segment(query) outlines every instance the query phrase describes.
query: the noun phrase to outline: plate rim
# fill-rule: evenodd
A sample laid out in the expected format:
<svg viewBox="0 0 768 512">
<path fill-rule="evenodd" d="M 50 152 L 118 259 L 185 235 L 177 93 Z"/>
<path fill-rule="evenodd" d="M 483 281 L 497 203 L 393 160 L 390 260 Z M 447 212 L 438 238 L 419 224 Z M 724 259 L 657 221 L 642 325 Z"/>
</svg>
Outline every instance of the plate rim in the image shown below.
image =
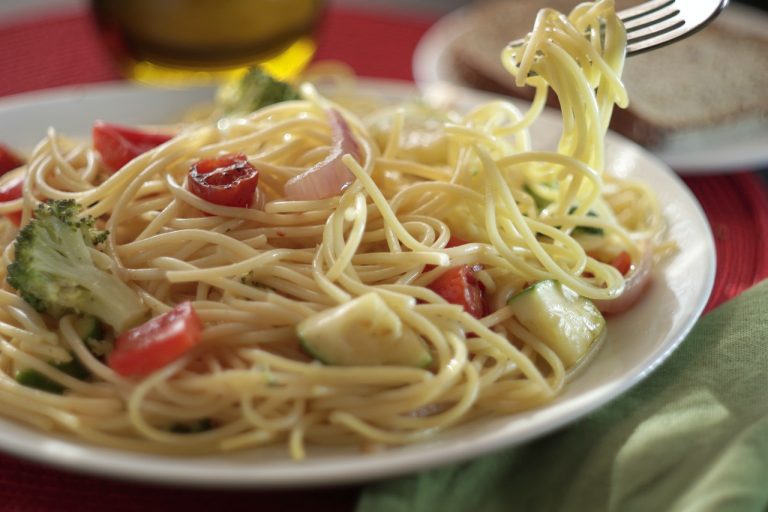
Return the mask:
<svg viewBox="0 0 768 512">
<path fill-rule="evenodd" d="M 701 206 L 683 181 L 660 160 L 634 143 L 612 132 L 608 137 L 609 144 L 637 152 L 640 158 L 650 160 L 658 177 L 673 186 L 686 207 L 695 214 L 693 219 L 702 230 L 705 258 L 701 268 L 703 280 L 699 285 L 701 294 L 675 332 L 667 334 L 668 343 L 662 345 L 663 349 L 648 356 L 650 363 L 617 383 L 592 392 L 589 397 L 577 397 L 583 404 L 536 430 L 511 440 L 502 433 L 487 436 L 464 447 L 446 446 L 430 441 L 402 449 L 392 449 L 373 456 L 362 455 L 342 456 L 340 461 L 329 463 L 325 457 L 287 464 L 266 472 L 258 463 L 248 467 L 236 464 L 218 468 L 219 473 L 213 476 L 207 466 L 195 467 L 194 461 L 216 461 L 221 457 L 155 456 L 106 448 L 48 434 L 0 417 L 0 449 L 16 456 L 76 472 L 148 483 L 193 485 L 214 488 L 295 488 L 359 483 L 399 475 L 480 456 L 495 450 L 519 445 L 558 429 L 595 410 L 622 394 L 653 372 L 683 341 L 703 311 L 714 284 L 715 270 L 715 247 L 711 229 Z M 70 101 L 74 93 L 87 103 L 93 99 L 114 94 L 168 94 L 166 89 L 153 89 L 120 82 L 109 83 L 66 87 L 20 94 L 0 100 L 0 120 L 8 108 L 32 108 L 41 102 Z M 375 90 L 382 94 L 399 93 L 408 89 L 416 92 L 415 86 L 409 82 L 381 79 L 360 79 L 362 90 Z M 493 98 L 499 95 L 472 91 L 475 96 Z M 497 420 L 508 423 L 514 422 L 518 415 Z M 14 432 L 22 432 L 22 442 L 14 436 Z M 24 436 L 33 438 L 24 442 Z M 431 456 L 425 461 L 425 453 Z"/>
</svg>

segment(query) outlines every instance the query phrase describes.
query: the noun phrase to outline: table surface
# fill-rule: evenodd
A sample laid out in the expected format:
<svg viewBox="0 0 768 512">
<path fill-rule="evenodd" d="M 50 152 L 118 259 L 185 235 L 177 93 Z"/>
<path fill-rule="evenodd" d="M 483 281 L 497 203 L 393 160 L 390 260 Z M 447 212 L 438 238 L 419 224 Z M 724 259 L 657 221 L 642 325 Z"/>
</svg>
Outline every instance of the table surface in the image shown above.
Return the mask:
<svg viewBox="0 0 768 512">
<path fill-rule="evenodd" d="M 309 502 L 314 510 L 353 510 L 360 486 L 290 491 L 223 491 L 162 487 L 115 481 L 45 467 L 10 456 L 0 455 L 0 510 L 55 510 L 59 511 L 122 510 L 209 510 L 214 507 L 230 510 L 250 510 L 256 507 L 263 511 L 304 509 Z M 51 0 L 10 0 L 0 7 L 0 90 L 0 96 L 66 85 L 112 81 L 120 78 L 99 43 L 81 0 L 59 0 L 50 8 Z M 686 177 L 685 181 L 700 201 L 713 229 L 718 257 L 715 287 L 707 308 L 710 309 L 768 276 L 768 242 L 755 233 L 768 233 L 768 189 L 765 170 L 735 168 L 731 173 L 713 176 Z M 437 18 L 439 8 L 432 7 L 406 13 L 383 7 L 380 1 L 368 0 L 366 10 L 348 0 L 332 4 L 321 29 L 317 60 L 331 59 L 346 62 L 361 76 L 412 80 L 411 56 L 420 38 Z"/>
</svg>

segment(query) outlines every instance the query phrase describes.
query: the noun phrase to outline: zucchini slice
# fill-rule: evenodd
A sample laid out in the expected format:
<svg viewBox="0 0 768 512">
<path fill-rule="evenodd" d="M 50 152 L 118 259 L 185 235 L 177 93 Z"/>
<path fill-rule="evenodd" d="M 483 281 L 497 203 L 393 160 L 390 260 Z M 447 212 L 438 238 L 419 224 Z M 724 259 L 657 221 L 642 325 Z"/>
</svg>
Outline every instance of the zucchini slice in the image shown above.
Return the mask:
<svg viewBox="0 0 768 512">
<path fill-rule="evenodd" d="M 328 365 L 350 366 L 393 365 L 420 367 L 426 367 L 431 363 L 432 358 L 426 343 L 419 335 L 403 323 L 397 315 L 377 293 L 368 293 L 349 302 L 314 315 L 300 322 L 297 327 L 297 333 L 303 348 L 316 359 Z"/>
<path fill-rule="evenodd" d="M 593 343 L 602 333 L 606 325 L 605 319 L 593 303 L 555 280 L 544 280 L 535 283 L 509 299 L 508 303 L 513 309 L 513 314 L 524 327 L 537 336 L 560 357 L 566 367 L 572 367 L 586 354 Z"/>
</svg>

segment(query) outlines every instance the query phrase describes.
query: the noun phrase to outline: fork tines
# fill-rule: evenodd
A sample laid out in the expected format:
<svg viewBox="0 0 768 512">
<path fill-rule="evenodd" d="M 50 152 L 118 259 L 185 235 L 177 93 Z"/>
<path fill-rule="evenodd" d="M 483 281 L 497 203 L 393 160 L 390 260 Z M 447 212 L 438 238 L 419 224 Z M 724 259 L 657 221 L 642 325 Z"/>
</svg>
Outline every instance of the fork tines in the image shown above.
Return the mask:
<svg viewBox="0 0 768 512">
<path fill-rule="evenodd" d="M 623 22 L 627 32 L 627 54 L 631 55 L 669 44 L 702 28 L 726 6 L 728 0 L 650 0 L 631 8 L 626 9 L 618 13 Z"/>
<path fill-rule="evenodd" d="M 676 6 L 675 0 L 653 0 L 627 10 L 619 12 L 619 16 L 622 20 L 627 31 L 627 54 L 637 53 L 645 49 L 657 46 L 666 38 L 671 37 L 671 32 L 683 26 L 685 22 L 680 16 L 680 11 Z"/>
<path fill-rule="evenodd" d="M 674 42 L 698 31 L 714 19 L 727 5 L 729 0 L 648 0 L 636 6 L 621 11 L 617 13 L 624 25 L 627 35 L 626 55 L 633 55 L 657 48 Z M 510 42 L 508 46 L 518 46 L 524 43 L 524 39 L 518 39 Z"/>
</svg>

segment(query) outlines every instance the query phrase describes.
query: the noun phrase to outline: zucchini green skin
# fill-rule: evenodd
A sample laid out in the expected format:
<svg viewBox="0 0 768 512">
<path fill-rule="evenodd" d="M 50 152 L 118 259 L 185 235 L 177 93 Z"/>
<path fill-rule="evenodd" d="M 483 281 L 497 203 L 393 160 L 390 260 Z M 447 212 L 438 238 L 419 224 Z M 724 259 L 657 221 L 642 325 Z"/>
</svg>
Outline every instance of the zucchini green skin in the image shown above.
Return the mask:
<svg viewBox="0 0 768 512">
<path fill-rule="evenodd" d="M 42 391 L 44 391 L 56 394 L 62 394 L 64 390 L 64 387 L 36 370 L 30 368 L 17 371 L 14 379 L 21 385 Z"/>
<path fill-rule="evenodd" d="M 432 361 L 431 354 L 426 343 L 418 334 L 402 323 L 396 313 L 376 293 L 369 293 L 344 304 L 316 314 L 299 323 L 297 327 L 297 335 L 304 350 L 315 359 L 327 365 L 346 366 L 372 366 L 393 365 L 419 367 L 429 366 Z"/>
<path fill-rule="evenodd" d="M 550 201 L 536 193 L 530 185 L 525 184 L 522 189 L 531 196 L 534 201 L 536 208 L 540 211 L 547 207 L 550 203 Z M 572 231 L 572 235 L 581 234 L 599 236 L 604 236 L 604 229 L 597 227 L 576 225 Z M 585 214 L 590 217 L 597 217 L 597 214 L 591 210 Z M 568 214 L 571 214 L 575 212 L 577 208 L 573 206 L 568 210 Z"/>
<path fill-rule="evenodd" d="M 18 383 L 28 387 L 57 394 L 62 394 L 65 388 L 56 382 L 36 370 L 31 368 L 16 371 L 15 379 Z M 71 360 L 63 363 L 51 363 L 52 366 L 66 374 L 80 380 L 86 380 L 90 377 L 90 373 L 74 355 Z"/>
<path fill-rule="evenodd" d="M 579 295 L 555 280 L 544 280 L 535 283 L 509 299 L 508 304 L 513 310 L 513 314 L 524 327 L 539 338 L 560 357 L 567 368 L 573 366 L 588 353 L 590 347 L 606 328 L 605 319 L 595 305 L 588 299 Z"/>
<path fill-rule="evenodd" d="M 603 229 L 598 227 L 584 226 L 579 225 L 572 230 L 572 234 L 575 235 L 580 233 L 590 235 L 601 236 L 605 235 Z M 593 211 L 587 211 L 587 216 L 592 217 L 597 217 L 597 214 Z M 571 214 L 576 211 L 576 207 L 571 207 L 567 213 Z"/>
<path fill-rule="evenodd" d="M 523 190 L 531 196 L 536 206 L 539 211 L 544 209 L 550 204 L 549 200 L 536 193 L 530 185 L 526 184 L 523 186 Z"/>
</svg>

